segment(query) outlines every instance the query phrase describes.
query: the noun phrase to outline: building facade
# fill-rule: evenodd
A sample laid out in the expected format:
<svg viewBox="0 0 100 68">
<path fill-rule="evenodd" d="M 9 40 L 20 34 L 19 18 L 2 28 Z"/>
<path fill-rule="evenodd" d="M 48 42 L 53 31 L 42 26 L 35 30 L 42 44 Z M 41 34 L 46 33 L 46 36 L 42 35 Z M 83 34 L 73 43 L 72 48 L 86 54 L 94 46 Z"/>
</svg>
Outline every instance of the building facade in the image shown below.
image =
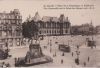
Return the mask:
<svg viewBox="0 0 100 68">
<path fill-rule="evenodd" d="M 94 26 L 93 27 L 92 23 L 87 23 L 85 24 L 73 26 L 71 28 L 71 32 L 72 34 L 81 35 L 90 35 L 95 33 Z"/>
<path fill-rule="evenodd" d="M 22 17 L 18 9 L 14 9 L 14 10 L 9 12 L 9 13 L 4 12 L 0 13 L 0 44 L 3 45 L 7 44 L 9 47 L 16 46 L 20 46 L 22 38 Z"/>
<path fill-rule="evenodd" d="M 96 28 L 96 33 L 99 34 L 100 34 L 100 24 L 99 26 L 96 26 L 95 30 Z"/>
<path fill-rule="evenodd" d="M 70 29 L 71 23 L 69 22 L 68 17 L 65 17 L 62 13 L 59 18 L 56 17 L 44 16 L 41 18 L 38 13 L 37 11 L 35 15 L 32 19 L 33 20 L 34 20 L 37 25 L 39 29 L 39 35 L 63 35 L 70 34 Z"/>
</svg>

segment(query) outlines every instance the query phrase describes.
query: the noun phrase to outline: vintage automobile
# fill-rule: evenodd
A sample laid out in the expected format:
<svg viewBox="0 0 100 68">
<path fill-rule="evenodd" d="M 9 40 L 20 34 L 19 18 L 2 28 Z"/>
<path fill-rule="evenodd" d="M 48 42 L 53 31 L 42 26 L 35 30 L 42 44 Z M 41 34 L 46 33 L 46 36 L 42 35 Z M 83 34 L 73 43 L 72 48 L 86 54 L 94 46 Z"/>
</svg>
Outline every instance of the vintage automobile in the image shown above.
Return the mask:
<svg viewBox="0 0 100 68">
<path fill-rule="evenodd" d="M 66 52 L 70 52 L 71 51 L 70 46 L 63 44 L 59 44 L 59 50 Z"/>
<path fill-rule="evenodd" d="M 21 67 L 26 66 L 24 67 L 29 66 L 40 64 L 51 62 L 54 60 L 50 57 L 43 54 L 41 49 L 40 44 L 30 44 L 29 49 L 29 50 L 26 55 L 25 57 L 17 58 L 15 62 L 15 66 L 17 67 Z"/>
</svg>

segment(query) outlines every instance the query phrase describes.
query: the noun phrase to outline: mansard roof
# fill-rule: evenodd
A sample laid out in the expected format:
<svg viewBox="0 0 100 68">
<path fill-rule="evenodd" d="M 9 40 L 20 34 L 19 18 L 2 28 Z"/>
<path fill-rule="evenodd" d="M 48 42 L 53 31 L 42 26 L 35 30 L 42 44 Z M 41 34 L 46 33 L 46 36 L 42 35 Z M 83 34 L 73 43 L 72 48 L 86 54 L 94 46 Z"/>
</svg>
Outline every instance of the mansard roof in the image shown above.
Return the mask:
<svg viewBox="0 0 100 68">
<path fill-rule="evenodd" d="M 56 17 L 44 16 L 42 18 L 43 23 L 44 22 L 50 22 L 48 21 L 58 22 L 58 18 Z"/>
<path fill-rule="evenodd" d="M 69 22 L 68 17 L 64 18 L 65 19 L 61 18 L 53 17 L 47 16 L 43 16 L 42 21 L 45 22 L 53 21 L 54 22 L 61 22 L 61 21 L 65 22 Z"/>
<path fill-rule="evenodd" d="M 62 14 L 61 13 L 60 17 L 56 17 L 46 16 L 41 17 L 43 18 L 40 17 L 38 12 L 36 12 L 34 17 L 30 18 L 36 22 L 39 21 L 48 22 L 52 21 L 53 22 L 59 22 L 61 23 L 65 22 L 69 22 L 68 17 L 66 17 Z"/>
</svg>

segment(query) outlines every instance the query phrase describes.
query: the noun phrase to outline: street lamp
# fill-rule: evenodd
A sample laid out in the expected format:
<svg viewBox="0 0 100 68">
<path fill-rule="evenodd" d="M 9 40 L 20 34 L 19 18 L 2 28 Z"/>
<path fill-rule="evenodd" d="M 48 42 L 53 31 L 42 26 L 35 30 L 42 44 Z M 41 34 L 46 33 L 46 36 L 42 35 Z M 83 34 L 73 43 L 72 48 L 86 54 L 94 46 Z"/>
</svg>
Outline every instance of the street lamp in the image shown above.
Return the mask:
<svg viewBox="0 0 100 68">
<path fill-rule="evenodd" d="M 71 38 L 69 41 L 68 39 L 68 47 L 72 42 Z"/>
<path fill-rule="evenodd" d="M 80 51 L 76 51 L 77 57 L 79 60 Z"/>
<path fill-rule="evenodd" d="M 57 40 L 57 36 L 56 39 L 55 44 L 58 44 Z"/>
<path fill-rule="evenodd" d="M 48 37 L 48 46 L 49 44 L 49 35 Z"/>
<path fill-rule="evenodd" d="M 76 52 L 77 58 L 75 60 L 75 64 L 76 62 L 78 66 L 79 64 L 79 57 L 80 53 L 79 49 L 79 45 L 77 45 L 77 49 Z"/>
<path fill-rule="evenodd" d="M 50 53 L 52 49 L 51 47 L 53 45 L 51 43 L 51 39 L 50 41 Z"/>
<path fill-rule="evenodd" d="M 68 45 L 69 47 L 69 42 L 71 42 L 71 40 L 68 40 Z"/>
</svg>

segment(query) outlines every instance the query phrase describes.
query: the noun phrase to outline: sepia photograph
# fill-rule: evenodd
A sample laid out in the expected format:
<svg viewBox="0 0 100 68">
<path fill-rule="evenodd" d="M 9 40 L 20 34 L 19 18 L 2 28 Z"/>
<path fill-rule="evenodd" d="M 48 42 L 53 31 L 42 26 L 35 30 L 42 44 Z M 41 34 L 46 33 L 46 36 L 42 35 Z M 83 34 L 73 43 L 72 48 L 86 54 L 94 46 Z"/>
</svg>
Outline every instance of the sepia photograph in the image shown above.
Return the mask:
<svg viewBox="0 0 100 68">
<path fill-rule="evenodd" d="M 37 68 L 41 67 L 52 68 L 79 68 L 100 68 L 100 18 L 100 0 L 0 0 L 0 68 L 22 68 L 20 67 L 27 68 Z"/>
</svg>

